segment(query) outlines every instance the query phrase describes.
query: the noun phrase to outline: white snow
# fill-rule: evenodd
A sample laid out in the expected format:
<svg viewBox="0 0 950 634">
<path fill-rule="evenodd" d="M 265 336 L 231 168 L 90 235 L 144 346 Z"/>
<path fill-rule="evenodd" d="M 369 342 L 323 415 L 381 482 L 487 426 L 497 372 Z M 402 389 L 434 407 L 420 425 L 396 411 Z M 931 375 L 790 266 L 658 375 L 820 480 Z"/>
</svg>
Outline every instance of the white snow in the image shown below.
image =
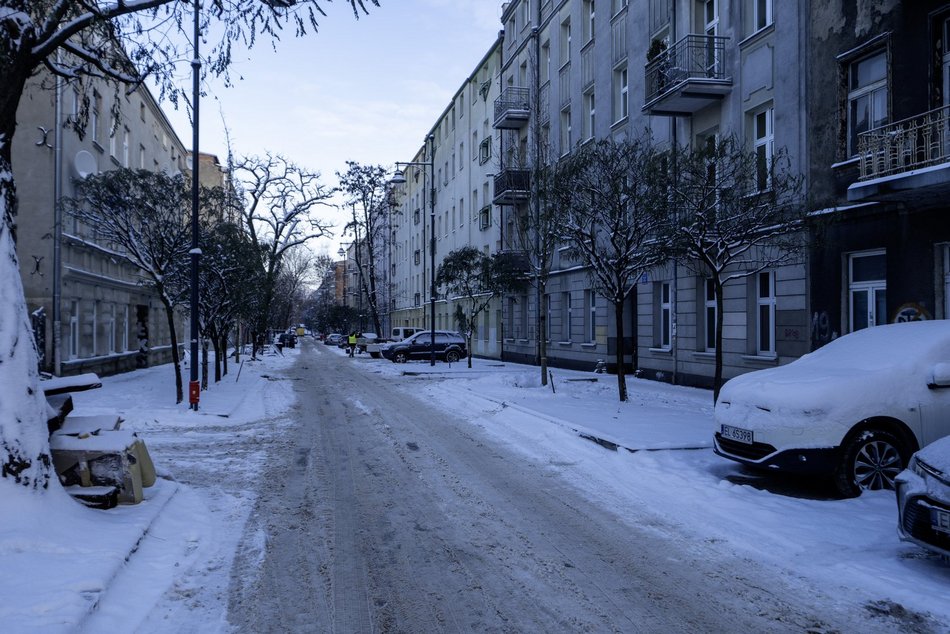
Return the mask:
<svg viewBox="0 0 950 634">
<path fill-rule="evenodd" d="M 813 499 L 745 484 L 742 468 L 711 453 L 713 400 L 707 391 L 629 379 L 630 403 L 617 402 L 616 376 L 552 369 L 553 386 L 541 386 L 538 368 L 476 359 L 471 370 L 464 364 L 394 363 L 361 355 L 349 360 L 338 347 L 304 345 L 245 364 L 203 393 L 198 413 L 174 403 L 172 368 L 165 366 L 102 379 L 103 388 L 73 394 L 76 415 L 120 415 L 124 426 L 146 441 L 160 477 L 141 504 L 102 511 L 82 508 L 57 487 L 48 495 L 27 494 L 12 486 L 0 486 L 0 624 L 9 632 L 112 631 L 228 631 L 226 620 L 228 577 L 232 560 L 254 502 L 253 479 L 265 455 L 258 447 L 265 438 L 279 438 L 293 412 L 293 385 L 279 374 L 302 355 L 334 355 L 405 390 L 428 397 L 531 458 L 552 465 L 552 471 L 634 523 L 642 508 L 663 518 L 654 528 L 695 539 L 697 546 L 733 554 L 740 575 L 743 560 L 757 560 L 833 601 L 842 596 L 866 601 L 889 600 L 931 615 L 939 622 L 950 623 L 950 565 L 897 538 L 895 494 L 875 491 L 851 500 Z M 597 436 L 622 447 L 615 452 L 581 438 L 581 434 Z M 204 479 L 208 486 L 196 489 L 173 481 Z M 263 548 L 265 535 L 255 536 Z"/>
</svg>

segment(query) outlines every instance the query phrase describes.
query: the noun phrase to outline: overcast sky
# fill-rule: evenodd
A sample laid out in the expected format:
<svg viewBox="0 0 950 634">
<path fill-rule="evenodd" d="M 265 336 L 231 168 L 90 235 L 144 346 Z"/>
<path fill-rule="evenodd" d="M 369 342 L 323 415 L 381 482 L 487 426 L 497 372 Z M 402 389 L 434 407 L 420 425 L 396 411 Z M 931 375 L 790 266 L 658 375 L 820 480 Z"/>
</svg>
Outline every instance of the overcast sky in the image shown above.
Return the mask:
<svg viewBox="0 0 950 634">
<path fill-rule="evenodd" d="M 327 16 L 321 20 L 319 32 L 298 41 L 288 36 L 278 43 L 275 52 L 262 40 L 250 53 L 236 53 L 232 72 L 233 88 L 215 79 L 204 84 L 208 95 L 200 104 L 200 150 L 227 159 L 226 123 L 236 155 L 278 153 L 303 166 L 322 173 L 325 184 L 336 184 L 335 172 L 344 170 L 346 160 L 390 166 L 396 161 L 410 161 L 431 126 L 490 47 L 500 28 L 500 0 L 380 0 L 381 7 L 370 7 L 370 14 L 355 20 L 347 0 L 323 3 Z M 190 147 L 192 136 L 188 115 L 164 103 L 165 110 L 186 147 Z M 335 254 L 341 241 L 338 237 L 314 247 Z M 333 220 L 336 214 L 328 209 L 322 217 Z"/>
</svg>

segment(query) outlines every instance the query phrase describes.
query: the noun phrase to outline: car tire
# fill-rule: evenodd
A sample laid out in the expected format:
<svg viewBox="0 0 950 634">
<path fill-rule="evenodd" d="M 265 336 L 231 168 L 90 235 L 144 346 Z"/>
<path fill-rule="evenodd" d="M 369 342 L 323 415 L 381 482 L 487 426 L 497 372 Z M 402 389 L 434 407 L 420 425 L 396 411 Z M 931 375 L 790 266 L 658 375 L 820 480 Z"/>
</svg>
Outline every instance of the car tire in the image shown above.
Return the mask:
<svg viewBox="0 0 950 634">
<path fill-rule="evenodd" d="M 910 452 L 897 436 L 887 431 L 872 429 L 861 431 L 849 440 L 842 448 L 842 458 L 834 477 L 835 488 L 845 497 L 856 497 L 864 490 L 894 489 L 894 479 L 907 466 Z"/>
<path fill-rule="evenodd" d="M 393 356 L 394 363 L 406 363 L 408 359 L 406 352 L 396 352 Z"/>
<path fill-rule="evenodd" d="M 458 351 L 454 350 L 450 350 L 445 353 L 445 361 L 449 363 L 454 363 L 459 361 L 460 355 Z"/>
</svg>

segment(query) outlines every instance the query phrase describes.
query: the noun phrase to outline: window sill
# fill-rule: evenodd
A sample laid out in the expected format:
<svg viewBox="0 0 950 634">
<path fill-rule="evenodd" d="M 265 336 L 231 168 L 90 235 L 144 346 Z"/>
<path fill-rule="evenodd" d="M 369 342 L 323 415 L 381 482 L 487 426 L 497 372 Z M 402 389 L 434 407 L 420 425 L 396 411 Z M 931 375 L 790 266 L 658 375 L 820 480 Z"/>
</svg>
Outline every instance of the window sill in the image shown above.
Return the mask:
<svg viewBox="0 0 950 634">
<path fill-rule="evenodd" d="M 778 365 L 778 355 L 764 355 L 742 355 L 742 360 L 751 364 L 762 365 Z"/>
<path fill-rule="evenodd" d="M 587 343 L 581 343 L 580 345 L 582 349 L 592 350 L 596 349 L 596 348 L 598 344 L 595 342 L 589 342 Z"/>
<path fill-rule="evenodd" d="M 840 162 L 834 163 L 830 166 L 832 169 L 836 169 L 857 166 L 860 160 L 860 157 L 856 156 Z"/>
<path fill-rule="evenodd" d="M 105 149 L 98 141 L 94 140 L 93 139 L 92 144 L 92 145 L 100 154 L 104 154 L 105 153 Z"/>
<path fill-rule="evenodd" d="M 627 124 L 629 120 L 629 115 L 622 116 L 623 117 L 611 124 L 611 130 L 615 130 Z"/>
<path fill-rule="evenodd" d="M 672 347 L 652 347 L 647 350 L 651 353 L 655 355 L 670 356 L 672 355 Z"/>
<path fill-rule="evenodd" d="M 560 341 L 556 342 L 557 345 L 561 347 L 566 347 L 568 348 L 573 346 L 573 342 L 569 340 L 567 341 Z"/>
<path fill-rule="evenodd" d="M 693 358 L 703 360 L 711 360 L 715 359 L 716 351 L 694 351 L 692 354 Z"/>
<path fill-rule="evenodd" d="M 741 50 L 766 37 L 775 31 L 775 26 L 774 22 L 756 31 L 739 42 L 738 45 L 739 49 Z"/>
</svg>

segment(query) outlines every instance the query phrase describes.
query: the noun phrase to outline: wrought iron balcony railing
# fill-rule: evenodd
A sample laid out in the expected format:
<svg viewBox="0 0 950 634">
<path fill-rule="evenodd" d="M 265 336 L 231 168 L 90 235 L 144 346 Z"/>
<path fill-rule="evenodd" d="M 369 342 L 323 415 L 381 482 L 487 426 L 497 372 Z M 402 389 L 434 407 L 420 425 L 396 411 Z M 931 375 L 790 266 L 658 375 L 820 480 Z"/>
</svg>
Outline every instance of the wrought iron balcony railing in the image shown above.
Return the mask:
<svg viewBox="0 0 950 634">
<path fill-rule="evenodd" d="M 530 171 L 526 169 L 504 169 L 501 173 L 495 176 L 493 181 L 494 189 L 493 204 L 510 205 L 527 200 L 530 196 Z"/>
<path fill-rule="evenodd" d="M 502 129 L 518 129 L 528 121 L 530 114 L 530 93 L 528 88 L 508 86 L 494 102 L 494 127 Z"/>
<path fill-rule="evenodd" d="M 645 71 L 645 103 L 648 104 L 688 82 L 705 83 L 714 83 L 731 82 L 725 70 L 725 47 L 728 37 L 699 34 L 691 34 L 685 36 L 647 65 Z"/>
<path fill-rule="evenodd" d="M 950 104 L 919 115 L 873 129 L 858 135 L 858 150 L 860 174 L 859 181 L 883 177 L 950 162 Z"/>
</svg>

